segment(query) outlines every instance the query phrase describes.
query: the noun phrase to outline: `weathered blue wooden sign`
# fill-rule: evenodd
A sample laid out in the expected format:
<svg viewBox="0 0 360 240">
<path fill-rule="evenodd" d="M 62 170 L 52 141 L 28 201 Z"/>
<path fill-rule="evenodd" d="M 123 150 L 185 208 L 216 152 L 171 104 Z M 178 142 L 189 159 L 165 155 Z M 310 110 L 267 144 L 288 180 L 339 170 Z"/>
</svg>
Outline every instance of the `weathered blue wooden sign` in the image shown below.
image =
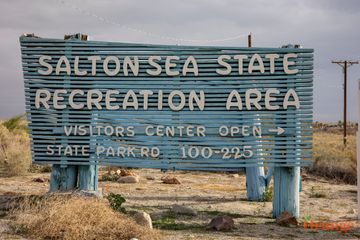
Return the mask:
<svg viewBox="0 0 360 240">
<path fill-rule="evenodd" d="M 260 166 L 299 166 L 309 163 L 312 152 L 313 49 L 296 48 L 256 48 L 152 45 L 107 42 L 47 39 L 31 37 L 20 37 L 25 82 L 26 106 L 31 133 L 33 161 L 37 163 L 47 163 L 67 165 L 92 165 L 96 164 L 169 169 L 200 170 L 235 170 L 243 167 Z"/>
</svg>

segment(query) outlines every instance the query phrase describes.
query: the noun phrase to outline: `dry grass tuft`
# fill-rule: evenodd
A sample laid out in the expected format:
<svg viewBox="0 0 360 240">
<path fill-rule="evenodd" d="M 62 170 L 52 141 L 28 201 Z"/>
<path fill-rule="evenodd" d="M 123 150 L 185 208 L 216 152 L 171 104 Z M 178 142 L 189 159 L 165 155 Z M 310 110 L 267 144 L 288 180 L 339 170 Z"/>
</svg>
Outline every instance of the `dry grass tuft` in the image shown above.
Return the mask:
<svg viewBox="0 0 360 240">
<path fill-rule="evenodd" d="M 20 234 L 37 239 L 61 239 L 65 240 L 100 239 L 120 239 L 128 240 L 132 238 L 145 239 L 143 240 L 154 239 L 161 239 L 161 235 L 158 231 L 145 228 L 137 224 L 130 218 L 123 214 L 117 213 L 111 210 L 106 201 L 97 199 L 68 196 L 57 197 L 51 196 L 34 200 L 29 198 L 23 202 L 19 208 L 14 210 L 12 214 L 15 220 L 15 224 L 12 227 L 15 233 Z"/>
<path fill-rule="evenodd" d="M 321 132 L 316 132 L 314 135 L 314 165 L 308 171 L 313 174 L 345 182 L 351 184 L 356 184 L 356 136 L 348 136 L 347 142 L 348 142 L 347 146 L 348 147 L 344 148 L 341 134 Z"/>
<path fill-rule="evenodd" d="M 24 116 L 18 116 L 5 121 L 0 121 L 0 176 L 19 176 L 25 174 L 30 171 L 31 172 L 51 172 L 51 165 L 42 165 L 32 164 L 31 160 L 30 141 L 27 124 L 23 117 Z"/>
<path fill-rule="evenodd" d="M 0 172 L 2 175 L 9 176 L 23 175 L 28 171 L 31 165 L 31 160 L 30 143 L 28 134 L 26 130 L 22 129 L 14 129 L 10 130 L 4 126 L 3 122 L 0 126 Z"/>
</svg>

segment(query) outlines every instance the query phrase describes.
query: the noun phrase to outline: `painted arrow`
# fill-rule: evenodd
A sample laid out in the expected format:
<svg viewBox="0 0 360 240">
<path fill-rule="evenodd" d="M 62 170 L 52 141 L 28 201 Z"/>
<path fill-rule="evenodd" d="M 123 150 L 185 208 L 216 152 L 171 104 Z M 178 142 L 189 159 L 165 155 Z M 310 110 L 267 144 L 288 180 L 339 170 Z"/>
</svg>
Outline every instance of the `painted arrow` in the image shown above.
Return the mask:
<svg viewBox="0 0 360 240">
<path fill-rule="evenodd" d="M 275 128 L 277 129 L 270 129 L 267 131 L 271 132 L 275 132 L 278 134 L 276 135 L 280 135 L 286 131 L 282 128 L 280 127 Z"/>
</svg>

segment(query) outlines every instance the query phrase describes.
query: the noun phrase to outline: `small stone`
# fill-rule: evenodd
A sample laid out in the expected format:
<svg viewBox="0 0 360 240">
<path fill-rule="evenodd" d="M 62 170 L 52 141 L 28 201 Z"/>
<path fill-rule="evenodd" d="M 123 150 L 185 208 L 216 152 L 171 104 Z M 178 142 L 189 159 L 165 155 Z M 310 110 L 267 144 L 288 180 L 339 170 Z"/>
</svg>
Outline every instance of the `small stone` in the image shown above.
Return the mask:
<svg viewBox="0 0 360 240">
<path fill-rule="evenodd" d="M 290 227 L 290 225 L 294 225 L 297 226 L 298 224 L 297 220 L 293 215 L 286 211 L 285 211 L 279 215 L 276 219 L 276 223 L 281 226 Z"/>
<path fill-rule="evenodd" d="M 113 176 L 114 174 L 115 176 L 116 172 L 112 170 L 112 171 L 109 172 L 109 175 Z"/>
<path fill-rule="evenodd" d="M 95 191 L 87 190 L 78 190 L 80 191 L 75 191 L 74 194 L 78 196 L 89 197 L 94 197 L 100 199 L 104 198 L 103 197 L 102 190 Z"/>
<path fill-rule="evenodd" d="M 208 223 L 207 229 L 212 229 L 218 231 L 229 231 L 235 228 L 234 220 L 231 217 L 227 216 L 219 216 L 214 218 L 213 218 L 209 224 Z"/>
<path fill-rule="evenodd" d="M 134 217 L 135 221 L 140 225 L 148 228 L 151 229 L 153 228 L 152 224 L 152 220 L 149 214 L 145 212 L 138 212 L 136 213 L 135 213 L 133 217 Z"/>
<path fill-rule="evenodd" d="M 121 170 L 119 168 L 116 172 L 116 175 L 121 175 Z"/>
<path fill-rule="evenodd" d="M 181 184 L 179 180 L 178 179 L 174 177 L 167 176 L 162 178 L 161 179 L 164 184 Z"/>
<path fill-rule="evenodd" d="M 233 178 L 239 178 L 241 176 L 238 174 L 231 174 L 230 177 Z"/>
<path fill-rule="evenodd" d="M 155 180 L 155 177 L 151 176 L 147 176 L 146 179 L 148 180 L 152 180 L 150 181 Z"/>
<path fill-rule="evenodd" d="M 45 178 L 37 177 L 39 178 L 35 178 L 31 180 L 34 182 L 37 182 L 42 183 L 49 182 L 49 179 Z"/>
<path fill-rule="evenodd" d="M 138 183 L 139 181 L 139 176 L 137 175 L 133 176 L 124 176 L 119 178 L 118 181 L 120 183 Z"/>
<path fill-rule="evenodd" d="M 197 212 L 193 209 L 189 207 L 181 205 L 175 204 L 173 205 L 172 206 L 171 211 L 177 214 L 189 215 L 196 216 L 197 214 Z"/>
</svg>

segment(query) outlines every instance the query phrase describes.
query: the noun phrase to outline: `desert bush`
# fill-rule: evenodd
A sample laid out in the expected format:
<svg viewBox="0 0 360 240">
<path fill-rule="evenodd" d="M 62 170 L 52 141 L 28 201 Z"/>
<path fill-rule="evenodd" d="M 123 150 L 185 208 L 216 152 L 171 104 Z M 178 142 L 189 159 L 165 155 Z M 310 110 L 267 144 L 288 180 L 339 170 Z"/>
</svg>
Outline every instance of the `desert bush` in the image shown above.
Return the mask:
<svg viewBox="0 0 360 240">
<path fill-rule="evenodd" d="M 4 174 L 8 176 L 21 175 L 25 173 L 29 170 L 31 163 L 30 143 L 28 134 L 25 128 L 20 127 L 16 127 L 16 124 L 12 121 L 11 124 L 6 125 L 7 121 L 0 124 L 0 166 Z"/>
<path fill-rule="evenodd" d="M 266 187 L 262 198 L 262 201 L 267 202 L 271 202 L 273 198 L 273 187 Z"/>
<path fill-rule="evenodd" d="M 118 181 L 119 177 L 118 175 L 103 174 L 99 179 L 99 181 L 110 181 L 114 182 Z"/>
<path fill-rule="evenodd" d="M 16 116 L 7 120 L 2 122 L 3 126 L 4 126 L 10 131 L 14 131 L 19 130 L 20 132 L 25 131 L 27 132 L 28 131 L 28 127 L 27 126 L 26 121 L 24 121 L 24 115 L 19 115 L 21 116 Z"/>
<path fill-rule="evenodd" d="M 126 211 L 124 207 L 122 207 L 122 205 L 125 201 L 126 202 L 125 198 L 123 197 L 119 194 L 117 194 L 110 192 L 108 196 L 107 197 L 108 200 L 111 208 L 116 211 L 124 213 L 126 213 Z"/>
<path fill-rule="evenodd" d="M 316 191 L 314 186 L 313 185 L 310 191 L 309 198 L 325 198 L 328 196 L 325 193 L 325 192 Z"/>
<path fill-rule="evenodd" d="M 18 116 L 8 120 L 0 122 L 0 175 L 11 176 L 22 175 L 28 172 L 38 172 L 42 173 L 47 172 L 51 172 L 51 165 L 42 165 L 32 164 L 31 162 L 30 141 L 29 137 L 27 124 L 23 117 L 24 116 Z"/>
<path fill-rule="evenodd" d="M 35 202 L 31 199 L 25 201 L 16 209 L 11 214 L 15 222 L 11 227 L 14 233 L 36 239 L 61 239 L 65 240 L 100 239 L 120 239 L 128 240 L 132 238 L 143 239 L 161 239 L 161 234 L 157 231 L 146 228 L 135 223 L 134 220 L 123 214 L 113 211 L 106 202 L 107 201 L 91 198 L 84 198 L 64 195 L 66 196 L 55 196 L 39 199 Z"/>
<path fill-rule="evenodd" d="M 338 180 L 351 184 L 356 184 L 356 137 L 352 135 L 353 136 L 348 136 L 347 142 L 347 146 L 344 147 L 342 138 L 341 134 L 328 133 L 322 132 L 316 132 L 314 135 L 314 165 L 306 170 L 309 172 L 320 176 Z"/>
</svg>

